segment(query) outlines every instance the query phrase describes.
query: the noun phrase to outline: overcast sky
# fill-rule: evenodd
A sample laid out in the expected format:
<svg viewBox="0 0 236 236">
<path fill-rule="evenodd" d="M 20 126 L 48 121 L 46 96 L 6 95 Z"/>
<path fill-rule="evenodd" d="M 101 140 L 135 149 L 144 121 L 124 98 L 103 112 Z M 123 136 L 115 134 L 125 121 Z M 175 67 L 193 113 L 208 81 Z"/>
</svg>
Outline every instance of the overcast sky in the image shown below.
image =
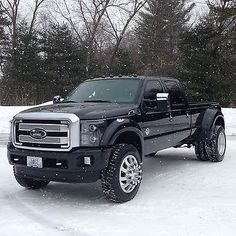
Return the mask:
<svg viewBox="0 0 236 236">
<path fill-rule="evenodd" d="M 191 0 L 191 1 L 196 3 L 196 6 L 194 10 L 193 11 L 192 21 L 194 21 L 206 12 L 207 12 L 206 0 Z M 25 15 L 22 17 L 24 17 L 28 16 L 31 12 L 33 6 L 34 0 L 21 0 L 21 11 L 22 9 L 21 14 Z M 50 12 L 51 11 L 53 10 L 51 5 L 53 1 L 49 0 L 51 1 L 46 2 L 47 6 L 46 5 L 45 10 Z M 67 0 L 68 2 L 72 0 Z"/>
<path fill-rule="evenodd" d="M 206 4 L 206 0 L 190 0 L 190 3 L 193 2 L 197 5 L 196 6 L 192 12 L 191 23 L 197 22 L 198 19 L 207 12 L 208 9 Z M 34 4 L 34 0 L 21 0 L 20 5 L 20 9 L 19 14 L 20 12 L 20 18 L 31 19 L 32 15 L 32 11 Z M 42 9 L 45 14 L 46 12 L 46 15 L 53 16 L 56 20 L 61 21 L 62 19 L 62 17 L 56 14 L 53 5 L 53 1 L 57 1 L 59 2 L 61 0 L 47 0 L 44 5 L 43 9 Z M 122 18 L 118 18 L 118 22 L 122 22 Z M 67 0 L 67 2 L 73 1 L 71 0 Z M 1 1 L 7 1 L 5 0 L 0 0 Z"/>
</svg>

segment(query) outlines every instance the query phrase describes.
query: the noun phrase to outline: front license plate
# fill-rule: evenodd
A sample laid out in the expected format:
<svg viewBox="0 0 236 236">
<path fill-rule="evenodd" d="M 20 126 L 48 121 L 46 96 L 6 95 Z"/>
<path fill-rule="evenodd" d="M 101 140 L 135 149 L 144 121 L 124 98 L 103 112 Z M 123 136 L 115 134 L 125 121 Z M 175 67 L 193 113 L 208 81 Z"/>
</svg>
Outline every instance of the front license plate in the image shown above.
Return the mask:
<svg viewBox="0 0 236 236">
<path fill-rule="evenodd" d="M 27 166 L 30 167 L 39 168 L 43 168 L 43 162 L 41 157 L 37 157 L 27 156 Z"/>
</svg>

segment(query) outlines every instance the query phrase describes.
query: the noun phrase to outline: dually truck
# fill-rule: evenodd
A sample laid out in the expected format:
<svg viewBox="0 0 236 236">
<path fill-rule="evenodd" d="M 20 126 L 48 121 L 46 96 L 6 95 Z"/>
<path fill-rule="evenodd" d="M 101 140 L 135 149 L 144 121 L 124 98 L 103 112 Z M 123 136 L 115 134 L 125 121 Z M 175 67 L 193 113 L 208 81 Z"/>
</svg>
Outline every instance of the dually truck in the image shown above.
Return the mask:
<svg viewBox="0 0 236 236">
<path fill-rule="evenodd" d="M 13 168 L 14 176 L 20 185 L 29 189 L 38 189 L 46 186 L 51 181 L 74 183 L 84 183 L 95 182 L 100 179 L 103 191 L 107 199 L 119 203 L 128 201 L 136 196 L 142 180 L 142 163 L 145 156 L 155 155 L 158 151 L 172 147 L 194 146 L 197 159 L 201 161 L 219 162 L 223 160 L 226 149 L 225 123 L 221 108 L 217 103 L 204 103 L 190 104 L 179 81 L 172 78 L 162 77 L 129 76 L 127 77 L 100 78 L 87 80 L 81 84 L 69 95 L 64 100 L 59 96 L 54 97 L 53 104 L 32 108 L 19 113 L 12 120 L 10 139 L 8 146 L 8 159 Z"/>
</svg>

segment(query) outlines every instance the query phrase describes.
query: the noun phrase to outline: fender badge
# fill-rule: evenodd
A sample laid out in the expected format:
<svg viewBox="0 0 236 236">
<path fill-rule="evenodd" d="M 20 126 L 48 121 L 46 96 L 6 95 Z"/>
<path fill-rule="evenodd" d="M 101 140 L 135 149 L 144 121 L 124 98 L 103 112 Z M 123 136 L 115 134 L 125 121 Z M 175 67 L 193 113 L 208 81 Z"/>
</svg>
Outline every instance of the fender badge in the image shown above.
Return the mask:
<svg viewBox="0 0 236 236">
<path fill-rule="evenodd" d="M 117 119 L 117 122 L 121 123 L 124 122 L 124 119 Z"/>
<path fill-rule="evenodd" d="M 145 134 L 148 136 L 150 133 L 150 129 L 148 127 L 145 131 Z"/>
</svg>

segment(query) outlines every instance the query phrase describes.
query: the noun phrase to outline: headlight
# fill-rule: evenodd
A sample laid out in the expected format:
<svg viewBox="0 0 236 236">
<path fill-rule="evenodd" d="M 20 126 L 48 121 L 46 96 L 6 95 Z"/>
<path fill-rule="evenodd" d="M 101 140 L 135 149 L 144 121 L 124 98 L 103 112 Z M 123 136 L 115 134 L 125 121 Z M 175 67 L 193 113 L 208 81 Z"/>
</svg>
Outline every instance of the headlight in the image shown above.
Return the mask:
<svg viewBox="0 0 236 236">
<path fill-rule="evenodd" d="M 102 134 L 103 134 L 104 126 L 105 122 L 103 121 L 90 121 L 86 122 L 82 122 L 81 127 L 81 146 L 99 146 Z"/>
</svg>

